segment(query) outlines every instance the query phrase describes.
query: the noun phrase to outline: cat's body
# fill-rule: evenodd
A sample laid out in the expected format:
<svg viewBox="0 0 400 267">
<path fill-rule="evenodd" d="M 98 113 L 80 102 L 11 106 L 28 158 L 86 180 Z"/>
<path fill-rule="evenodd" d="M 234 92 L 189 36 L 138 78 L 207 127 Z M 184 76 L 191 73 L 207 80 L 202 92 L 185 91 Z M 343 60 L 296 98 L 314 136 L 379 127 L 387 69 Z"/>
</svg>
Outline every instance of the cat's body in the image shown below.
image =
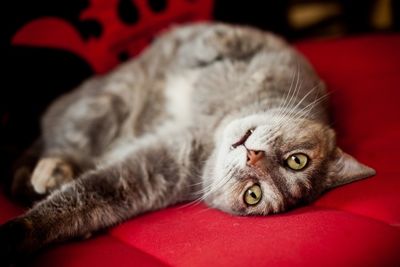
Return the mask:
<svg viewBox="0 0 400 267">
<path fill-rule="evenodd" d="M 162 208 L 178 202 L 204 199 L 209 205 L 234 214 L 269 214 L 283 211 L 301 202 L 312 200 L 326 189 L 371 175 L 373 170 L 359 163 L 336 147 L 334 132 L 329 128 L 324 86 L 307 62 L 293 49 L 276 36 L 253 29 L 219 24 L 198 24 L 175 29 L 163 35 L 137 59 L 127 63 L 106 76 L 91 79 L 71 93 L 60 98 L 49 108 L 42 121 L 42 135 L 39 148 L 34 150 L 39 161 L 17 167 L 13 189 L 16 194 L 29 191 L 42 195 L 51 194 L 23 216 L 1 226 L 0 231 L 2 253 L 6 251 L 8 259 L 14 259 L 18 253 L 30 253 L 50 243 L 85 235 L 120 222 L 141 213 Z"/>
</svg>

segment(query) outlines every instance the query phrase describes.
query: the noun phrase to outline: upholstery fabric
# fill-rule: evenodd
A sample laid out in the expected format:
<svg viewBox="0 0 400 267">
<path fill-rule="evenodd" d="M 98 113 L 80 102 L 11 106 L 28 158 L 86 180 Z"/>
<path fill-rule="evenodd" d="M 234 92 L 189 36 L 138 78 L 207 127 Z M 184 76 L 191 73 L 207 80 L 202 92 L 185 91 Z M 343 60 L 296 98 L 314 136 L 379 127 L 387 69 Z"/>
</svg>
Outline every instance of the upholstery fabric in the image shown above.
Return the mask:
<svg viewBox="0 0 400 267">
<path fill-rule="evenodd" d="M 375 168 L 377 172 L 376 176 L 332 190 L 310 205 L 298 208 L 284 214 L 262 217 L 235 217 L 216 210 L 209 209 L 203 205 L 191 206 L 180 205 L 134 218 L 89 240 L 64 244 L 49 249 L 35 259 L 35 266 L 224 266 L 400 266 L 400 155 L 400 113 L 399 109 L 400 89 L 400 35 L 369 35 L 341 39 L 312 41 L 305 41 L 297 44 L 297 48 L 309 59 L 330 90 L 333 115 L 333 127 L 337 129 L 339 145 L 362 162 Z M 0 194 L 0 224 L 23 211 Z"/>
<path fill-rule="evenodd" d="M 69 11 L 64 13 L 79 12 L 78 23 L 72 23 L 70 17 L 66 19 L 59 16 L 45 16 L 35 19 L 24 25 L 16 32 L 11 41 L 13 45 L 20 46 L 52 48 L 71 52 L 87 62 L 96 73 L 103 73 L 116 66 L 120 61 L 137 55 L 145 46 L 149 44 L 154 36 L 168 25 L 172 24 L 206 20 L 210 19 L 212 4 L 212 0 L 193 1 L 177 0 L 169 2 L 163 1 L 150 1 L 140 0 L 132 2 L 128 1 L 104 0 L 91 0 L 86 7 L 80 6 L 78 10 L 72 9 L 74 2 L 64 7 Z M 83 22 L 95 22 L 98 29 L 92 29 L 90 37 L 81 34 Z"/>
</svg>

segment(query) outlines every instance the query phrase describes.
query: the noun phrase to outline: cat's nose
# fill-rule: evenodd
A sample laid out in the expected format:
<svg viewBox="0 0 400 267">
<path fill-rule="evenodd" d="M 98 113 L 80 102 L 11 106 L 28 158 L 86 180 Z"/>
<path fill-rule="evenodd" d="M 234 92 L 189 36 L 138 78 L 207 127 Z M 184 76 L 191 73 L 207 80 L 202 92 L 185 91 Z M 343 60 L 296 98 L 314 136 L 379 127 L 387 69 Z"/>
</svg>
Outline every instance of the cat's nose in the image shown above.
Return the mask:
<svg viewBox="0 0 400 267">
<path fill-rule="evenodd" d="M 249 150 L 247 150 L 247 165 L 250 166 L 255 166 L 260 160 L 264 158 L 265 155 L 263 151 Z"/>
</svg>

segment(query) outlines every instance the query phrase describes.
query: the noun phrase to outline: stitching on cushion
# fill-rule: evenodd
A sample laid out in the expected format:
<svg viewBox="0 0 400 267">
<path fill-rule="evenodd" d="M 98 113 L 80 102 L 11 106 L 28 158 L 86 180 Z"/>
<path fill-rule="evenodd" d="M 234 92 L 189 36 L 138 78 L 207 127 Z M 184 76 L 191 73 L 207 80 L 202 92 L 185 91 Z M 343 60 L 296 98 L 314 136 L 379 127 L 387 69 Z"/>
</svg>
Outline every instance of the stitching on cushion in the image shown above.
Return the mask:
<svg viewBox="0 0 400 267">
<path fill-rule="evenodd" d="M 397 230 L 398 231 L 400 231 L 400 223 L 396 223 L 392 224 L 382 220 L 365 215 L 342 209 L 333 207 L 329 207 L 321 205 L 312 204 L 311 206 L 318 209 L 324 209 L 338 211 L 345 213 L 371 221 L 373 221 L 377 222 L 381 224 Z"/>
<path fill-rule="evenodd" d="M 133 248 L 148 256 L 153 258 L 166 266 L 172 266 L 164 260 L 148 252 L 141 249 L 140 249 L 132 244 L 125 241 L 119 238 L 117 237 L 119 236 L 114 236 L 109 230 L 106 234 L 107 236 L 131 249 Z"/>
</svg>

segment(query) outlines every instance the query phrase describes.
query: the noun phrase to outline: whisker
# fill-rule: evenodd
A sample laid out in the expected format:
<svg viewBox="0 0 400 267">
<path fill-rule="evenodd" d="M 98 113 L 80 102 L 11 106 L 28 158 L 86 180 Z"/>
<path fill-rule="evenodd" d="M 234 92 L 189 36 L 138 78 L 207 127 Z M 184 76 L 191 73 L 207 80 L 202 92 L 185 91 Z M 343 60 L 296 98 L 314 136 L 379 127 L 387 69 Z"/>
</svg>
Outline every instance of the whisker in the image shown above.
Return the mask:
<svg viewBox="0 0 400 267">
<path fill-rule="evenodd" d="M 228 171 L 226 175 L 220 180 L 215 184 L 211 184 L 207 186 L 208 191 L 202 190 L 204 191 L 200 197 L 187 204 L 181 207 L 190 207 L 194 205 L 197 205 L 203 201 L 209 196 L 217 191 L 225 185 L 231 179 L 233 171 L 233 167 L 231 167 Z"/>
<path fill-rule="evenodd" d="M 314 92 L 314 90 L 320 86 L 320 83 L 319 83 L 316 85 L 307 92 L 296 105 L 297 106 L 293 107 L 292 111 L 296 110 L 307 98 L 310 94 Z M 288 115 L 292 115 L 294 113 L 292 112 Z"/>
<path fill-rule="evenodd" d="M 296 80 L 295 90 L 294 90 L 292 95 L 287 104 L 280 115 L 281 115 L 281 118 L 278 120 L 277 125 L 280 125 L 282 121 L 283 121 L 288 117 L 291 110 L 290 106 L 292 105 L 292 99 L 294 102 L 297 97 L 303 82 L 304 81 L 300 80 L 300 74 L 299 66 L 297 66 L 298 70 L 297 81 Z M 300 84 L 299 82 L 300 81 Z"/>
<path fill-rule="evenodd" d="M 289 115 L 283 122 L 281 126 L 282 127 L 283 127 L 293 121 L 307 116 L 307 111 L 311 111 L 314 107 L 326 97 L 330 94 L 329 93 L 325 93 L 324 95 L 317 99 L 315 99 L 310 103 L 301 109 L 299 111 L 298 108 L 305 100 L 310 94 L 312 92 L 322 84 L 320 83 L 319 83 L 313 87 L 300 101 L 295 107 L 293 107 Z"/>
<path fill-rule="evenodd" d="M 306 112 L 307 109 L 312 110 L 317 104 L 321 102 L 331 94 L 329 93 L 327 93 L 322 96 L 316 99 L 312 102 L 306 106 L 302 108 L 302 109 L 295 113 L 293 117 L 295 118 L 299 116 L 300 113 Z"/>
<path fill-rule="evenodd" d="M 291 101 L 293 97 L 296 93 L 298 86 L 298 85 L 300 78 L 300 70 L 299 66 L 297 66 L 296 73 L 296 83 L 293 92 L 291 92 L 292 88 L 292 86 L 290 89 L 288 93 L 288 97 L 290 94 L 290 98 L 289 99 L 285 99 L 285 104 L 282 108 L 282 113 L 279 115 L 284 115 L 287 109 L 290 105 Z"/>
<path fill-rule="evenodd" d="M 290 86 L 288 92 L 285 97 L 284 101 L 278 106 L 279 109 L 283 109 L 283 108 L 286 104 L 287 99 L 288 101 L 289 96 L 291 93 L 292 88 L 294 83 L 294 81 L 297 76 L 298 69 L 297 68 L 296 72 L 293 73 L 293 75 Z"/>
</svg>

